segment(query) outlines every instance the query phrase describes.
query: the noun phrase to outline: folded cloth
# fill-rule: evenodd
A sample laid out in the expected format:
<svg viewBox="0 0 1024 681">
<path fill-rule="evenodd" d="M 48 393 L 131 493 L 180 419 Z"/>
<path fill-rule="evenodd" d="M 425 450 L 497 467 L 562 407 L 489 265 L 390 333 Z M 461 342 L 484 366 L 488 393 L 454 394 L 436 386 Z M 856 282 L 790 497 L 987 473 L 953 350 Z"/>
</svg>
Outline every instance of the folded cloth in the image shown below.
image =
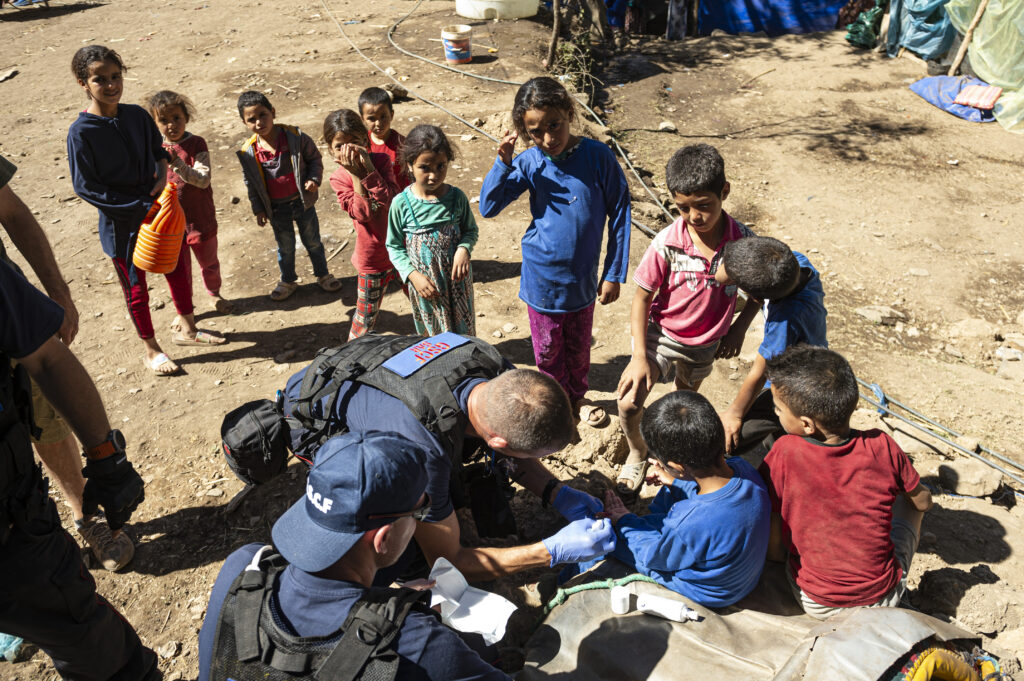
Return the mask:
<svg viewBox="0 0 1024 681">
<path fill-rule="evenodd" d="M 994 108 L 996 102 L 1002 94 L 1002 88 L 990 85 L 968 85 L 962 89 L 955 99 L 954 103 L 968 106 L 983 110 L 990 110 Z"/>
</svg>

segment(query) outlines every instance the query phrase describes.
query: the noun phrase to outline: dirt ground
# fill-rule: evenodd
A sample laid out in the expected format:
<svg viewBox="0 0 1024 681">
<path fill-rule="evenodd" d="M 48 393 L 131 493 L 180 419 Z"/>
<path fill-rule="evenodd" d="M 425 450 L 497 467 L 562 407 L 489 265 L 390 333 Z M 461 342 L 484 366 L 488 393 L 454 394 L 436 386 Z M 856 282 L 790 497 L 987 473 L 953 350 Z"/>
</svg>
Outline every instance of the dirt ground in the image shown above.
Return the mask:
<svg viewBox="0 0 1024 681">
<path fill-rule="evenodd" d="M 81 312 L 81 331 L 73 347 L 99 386 L 112 422 L 126 433 L 130 456 L 147 482 L 147 498 L 128 528 L 139 546 L 134 562 L 120 575 L 93 569 L 99 590 L 125 614 L 148 645 L 160 650 L 170 680 L 197 674 L 197 637 L 210 587 L 225 556 L 244 543 L 268 540 L 271 524 L 301 492 L 301 469 L 256 492 L 231 516 L 222 510 L 241 486 L 219 456 L 219 428 L 223 414 L 245 401 L 271 395 L 321 347 L 342 342 L 354 307 L 353 227 L 327 190 L 317 205 L 324 239 L 335 275 L 345 277 L 341 295 L 320 292 L 301 247 L 296 260 L 305 285 L 283 305 L 266 298 L 277 279 L 273 237 L 251 217 L 234 151 L 247 134 L 234 109 L 238 92 L 255 87 L 268 93 L 281 121 L 299 125 L 316 138 L 326 112 L 353 105 L 360 90 L 387 80 L 352 50 L 328 15 L 330 7 L 365 53 L 417 91 L 468 119 L 482 118 L 493 135 L 510 108 L 515 88 L 449 73 L 397 53 L 385 40 L 386 28 L 414 7 L 411 2 L 306 2 L 200 0 L 106 4 L 52 0 L 49 9 L 0 10 L 1 71 L 14 67 L 20 73 L 0 85 L 0 152 L 20 166 L 12 186 L 39 215 Z M 721 36 L 674 43 L 644 38 L 602 63 L 603 107 L 617 138 L 664 196 L 664 163 L 674 148 L 705 140 L 722 150 L 732 188 L 726 209 L 760 233 L 784 239 L 819 267 L 826 291 L 830 344 L 849 358 L 860 377 L 934 419 L 1022 463 L 1024 362 L 1005 359 L 1024 347 L 1024 221 L 1019 210 L 1024 140 L 997 126 L 965 123 L 923 103 L 906 86 L 924 75 L 922 64 L 848 48 L 840 32 L 778 38 Z M 68 177 L 65 131 L 87 101 L 68 70 L 72 52 L 90 42 L 117 48 L 129 67 L 123 102 L 138 102 L 155 89 L 176 89 L 192 98 L 200 113 L 189 129 L 205 137 L 211 148 L 226 296 L 237 301 L 237 315 L 215 316 L 195 275 L 200 326 L 227 335 L 229 345 L 199 350 L 170 346 L 172 305 L 160 277 L 150 278 L 158 338 L 187 373 L 160 380 L 144 369 L 110 262 L 98 247 L 95 210 L 75 197 Z M 991 500 L 937 493 L 910 576 L 913 604 L 987 636 L 990 647 L 1024 651 L 1024 568 L 1014 553 L 1024 547 L 1022 499 L 1004 488 Z M 494 220 L 479 219 L 481 238 L 473 256 L 479 335 L 493 342 L 516 363 L 532 364 L 526 308 L 518 299 L 519 240 L 528 222 L 528 203 L 523 199 Z M 470 72 L 519 82 L 538 74 L 550 27 L 539 18 L 504 22 L 471 21 L 476 42 L 498 48 L 465 68 Z M 420 121 L 443 125 L 462 149 L 448 180 L 474 198 L 494 158 L 495 144 L 427 104 L 413 100 L 398 105 L 395 127 L 404 132 Z M 591 380 L 595 399 L 614 413 L 613 391 L 628 355 L 629 284 L 620 300 L 596 311 Z M 613 426 L 583 433 L 583 443 L 551 458 L 554 471 L 596 490 L 615 477 L 608 457 L 622 452 Z M 395 35 L 406 49 L 440 59 L 439 27 L 455 22 L 453 2 L 430 0 Z M 702 390 L 721 409 L 733 398 L 760 339 L 755 325 L 738 360 L 720 362 Z M 558 518 L 522 493 L 515 500 L 522 540 L 536 540 L 557 526 Z M 414 330 L 405 298 L 393 293 L 385 301 L 379 330 L 408 334 Z M 46 658 L 39 653 L 0 669 L 0 676 L 16 680 L 57 678 Z M 528 605 L 539 601 L 533 584 L 546 570 L 490 586 Z M 660 229 L 659 211 L 633 179 L 636 220 Z M 946 453 L 902 439 L 921 468 L 946 462 Z M 855 311 L 869 305 L 890 306 L 901 317 L 891 325 L 873 323 Z M 634 231 L 630 263 L 637 264 L 650 239 Z M 876 422 L 870 411 L 857 414 L 861 426 Z M 677 131 L 658 131 L 663 120 Z"/>
</svg>

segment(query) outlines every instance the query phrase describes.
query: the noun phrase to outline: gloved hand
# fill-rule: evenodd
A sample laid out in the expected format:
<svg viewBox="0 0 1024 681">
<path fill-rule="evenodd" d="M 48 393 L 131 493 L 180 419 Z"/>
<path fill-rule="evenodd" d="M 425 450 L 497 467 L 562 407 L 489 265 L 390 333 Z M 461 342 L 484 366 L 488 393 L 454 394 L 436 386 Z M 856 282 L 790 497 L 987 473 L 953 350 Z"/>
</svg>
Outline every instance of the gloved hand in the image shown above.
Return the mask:
<svg viewBox="0 0 1024 681">
<path fill-rule="evenodd" d="M 607 518 L 597 519 L 583 518 L 570 523 L 553 536 L 542 541 L 551 556 L 550 566 L 566 562 L 580 562 L 602 556 L 614 550 L 616 542 L 615 530 Z"/>
<path fill-rule="evenodd" d="M 89 516 L 97 511 L 98 506 L 102 507 L 111 530 L 120 529 L 129 519 L 132 513 L 144 499 L 144 482 L 123 453 L 96 460 L 88 460 L 82 474 L 86 479 L 83 497 L 83 512 Z"/>
<path fill-rule="evenodd" d="M 603 503 L 596 498 L 586 493 L 563 484 L 551 505 L 569 521 L 574 521 L 584 517 L 593 518 L 596 513 L 601 512 L 604 508 Z"/>
</svg>

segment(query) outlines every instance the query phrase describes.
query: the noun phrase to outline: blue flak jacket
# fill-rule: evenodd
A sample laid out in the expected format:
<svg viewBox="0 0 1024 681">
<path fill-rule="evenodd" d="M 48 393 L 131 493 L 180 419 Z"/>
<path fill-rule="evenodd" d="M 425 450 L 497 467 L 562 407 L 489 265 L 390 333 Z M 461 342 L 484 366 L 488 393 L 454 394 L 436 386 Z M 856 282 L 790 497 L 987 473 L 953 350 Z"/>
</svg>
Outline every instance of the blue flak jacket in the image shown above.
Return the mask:
<svg viewBox="0 0 1024 681">
<path fill-rule="evenodd" d="M 600 280 L 622 283 L 627 279 L 631 217 L 629 189 L 625 177 L 609 147 L 588 138 L 581 138 L 578 148 L 564 160 L 553 161 L 534 146 L 515 157 L 509 166 L 498 158 L 485 179 L 480 196 L 480 212 L 483 217 L 492 218 L 528 190 L 532 220 L 522 240 L 522 264 L 520 298 L 535 310 L 550 314 L 576 312 L 594 303 Z M 603 268 L 598 269 L 606 222 L 608 231 L 607 252 Z"/>
<path fill-rule="evenodd" d="M 99 210 L 99 234 L 104 253 L 110 257 L 128 258 L 132 239 L 155 199 L 150 194 L 157 180 L 158 161 L 171 159 L 168 152 L 163 148 L 161 134 L 149 114 L 140 106 L 120 103 L 117 116 L 111 118 L 81 112 L 68 131 L 67 146 L 71 178 L 76 194 Z"/>
</svg>

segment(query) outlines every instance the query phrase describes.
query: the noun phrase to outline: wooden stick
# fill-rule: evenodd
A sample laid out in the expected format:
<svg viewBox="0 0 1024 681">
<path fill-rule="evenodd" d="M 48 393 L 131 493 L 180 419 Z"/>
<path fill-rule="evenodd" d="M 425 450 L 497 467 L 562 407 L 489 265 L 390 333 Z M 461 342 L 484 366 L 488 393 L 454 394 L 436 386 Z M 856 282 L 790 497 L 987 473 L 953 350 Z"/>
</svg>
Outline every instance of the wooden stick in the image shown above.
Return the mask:
<svg viewBox="0 0 1024 681">
<path fill-rule="evenodd" d="M 956 56 L 948 72 L 947 76 L 954 76 L 959 68 L 967 52 L 975 30 L 981 19 L 987 7 L 989 0 L 981 0 L 977 10 L 973 19 L 969 25 L 964 35 L 963 40 L 959 48 Z"/>
<path fill-rule="evenodd" d="M 561 4 L 560 0 L 552 0 L 553 26 L 551 37 L 548 48 L 546 63 L 547 70 L 552 71 L 555 65 L 555 56 L 561 28 Z"/>
<path fill-rule="evenodd" d="M 349 240 L 345 240 L 342 244 L 337 247 L 327 258 L 326 261 L 328 262 L 332 259 L 339 253 L 349 244 Z"/>
<path fill-rule="evenodd" d="M 751 78 L 746 81 L 740 85 L 738 89 L 744 89 L 748 87 L 752 83 L 759 78 L 770 73 L 775 71 L 775 68 L 772 68 Z"/>
</svg>

